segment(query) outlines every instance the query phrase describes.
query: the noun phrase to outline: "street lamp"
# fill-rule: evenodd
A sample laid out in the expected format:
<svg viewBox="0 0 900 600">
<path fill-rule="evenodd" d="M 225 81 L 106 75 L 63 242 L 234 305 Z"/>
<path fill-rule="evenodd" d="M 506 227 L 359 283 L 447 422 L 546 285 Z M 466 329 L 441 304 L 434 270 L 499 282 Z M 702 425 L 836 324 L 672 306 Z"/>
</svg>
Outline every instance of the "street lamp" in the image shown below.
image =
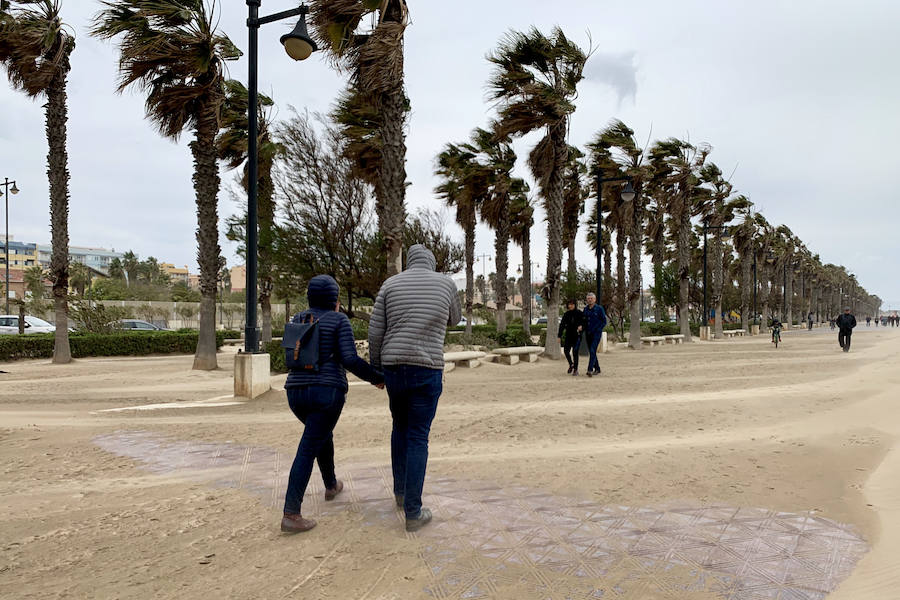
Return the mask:
<svg viewBox="0 0 900 600">
<path fill-rule="evenodd" d="M 703 325 L 704 327 L 708 326 L 709 315 L 708 302 L 708 292 L 707 279 L 708 265 L 707 236 L 708 230 L 723 230 L 727 229 L 727 225 L 721 225 L 717 226 L 708 224 L 704 221 L 703 226 L 704 245 L 703 246 L 703 277 L 704 299 L 704 317 Z"/>
<path fill-rule="evenodd" d="M 602 281 L 602 189 L 604 183 L 622 181 L 628 182 L 620 193 L 620 200 L 625 203 L 633 201 L 636 195 L 633 185 L 631 176 L 621 176 L 604 178 L 602 169 L 597 169 L 596 175 L 597 191 L 597 201 L 596 218 L 597 222 L 596 233 L 597 268 L 596 275 L 597 287 L 596 294 L 598 302 L 603 306 Z"/>
<path fill-rule="evenodd" d="M 5 312 L 9 315 L 9 296 L 10 286 L 9 263 L 10 250 L 9 249 L 9 230 L 8 207 L 8 200 L 10 191 L 14 195 L 19 192 L 15 181 L 11 181 L 6 177 L 4 181 L 5 213 L 5 268 L 5 279 L 4 292 L 6 297 L 5 302 Z"/>
<path fill-rule="evenodd" d="M 279 38 L 287 53 L 293 60 L 305 60 L 317 49 L 316 43 L 308 36 L 305 20 L 309 8 L 305 5 L 263 17 L 258 16 L 261 0 L 245 0 L 250 12 L 247 22 L 249 32 L 248 121 L 248 202 L 246 251 L 247 261 L 246 286 L 245 353 L 259 353 L 259 331 L 257 327 L 257 312 L 258 194 L 258 32 L 261 25 L 297 16 L 301 17 L 294 30 Z"/>
<path fill-rule="evenodd" d="M 527 314 L 528 322 L 531 323 L 532 316 L 533 290 L 534 282 L 533 269 L 536 265 L 539 269 L 539 264 L 530 261 L 527 263 L 529 276 L 529 284 L 527 303 Z M 519 264 L 517 270 L 517 275 L 522 276 L 524 264 Z M 526 299 L 523 295 L 523 305 L 526 301 Z"/>
</svg>

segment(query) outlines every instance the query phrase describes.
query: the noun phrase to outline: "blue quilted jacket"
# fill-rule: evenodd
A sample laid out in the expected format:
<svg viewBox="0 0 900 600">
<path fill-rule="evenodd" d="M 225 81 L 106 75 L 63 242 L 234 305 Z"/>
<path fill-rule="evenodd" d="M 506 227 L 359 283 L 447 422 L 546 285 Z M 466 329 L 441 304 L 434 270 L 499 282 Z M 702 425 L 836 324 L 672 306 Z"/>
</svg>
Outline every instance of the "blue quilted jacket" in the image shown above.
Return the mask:
<svg viewBox="0 0 900 600">
<path fill-rule="evenodd" d="M 361 379 L 375 384 L 383 382 L 383 376 L 357 355 L 351 324 L 346 315 L 335 311 L 339 292 L 338 284 L 331 276 L 319 275 L 310 280 L 308 288 L 309 309 L 294 316 L 293 322 L 301 322 L 311 314 L 319 321 L 319 354 L 321 366 L 318 373 L 296 370 L 291 370 L 284 388 L 295 388 L 313 385 L 335 387 L 347 391 L 348 387 L 345 368 Z"/>
</svg>

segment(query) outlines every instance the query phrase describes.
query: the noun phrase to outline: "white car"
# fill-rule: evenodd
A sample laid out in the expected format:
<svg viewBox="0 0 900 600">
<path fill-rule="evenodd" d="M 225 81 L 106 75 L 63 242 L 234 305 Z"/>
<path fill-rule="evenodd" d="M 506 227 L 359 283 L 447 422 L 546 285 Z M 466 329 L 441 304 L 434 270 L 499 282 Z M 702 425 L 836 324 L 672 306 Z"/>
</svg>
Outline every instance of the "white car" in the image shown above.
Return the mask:
<svg viewBox="0 0 900 600">
<path fill-rule="evenodd" d="M 55 331 L 55 326 L 39 318 L 25 315 L 25 334 L 51 333 Z M 18 330 L 19 319 L 18 315 L 0 315 L 0 334 L 18 334 Z"/>
</svg>

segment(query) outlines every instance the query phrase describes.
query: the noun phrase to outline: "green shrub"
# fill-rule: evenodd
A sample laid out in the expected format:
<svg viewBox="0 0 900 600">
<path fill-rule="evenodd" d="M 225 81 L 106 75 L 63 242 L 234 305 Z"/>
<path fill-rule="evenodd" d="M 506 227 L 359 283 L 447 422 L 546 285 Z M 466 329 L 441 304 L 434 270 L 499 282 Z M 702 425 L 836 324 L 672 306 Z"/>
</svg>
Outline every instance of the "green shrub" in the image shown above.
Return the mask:
<svg viewBox="0 0 900 600">
<path fill-rule="evenodd" d="M 134 356 L 175 353 L 190 354 L 195 352 L 198 338 L 198 332 L 153 331 L 155 332 L 119 332 L 100 334 L 73 332 L 69 337 L 72 356 L 78 358 L 97 356 Z M 53 353 L 54 333 L 30 335 L 0 335 L 0 361 L 6 361 L 29 358 L 51 358 Z M 223 344 L 224 337 L 217 331 L 216 342 L 217 348 Z"/>
<path fill-rule="evenodd" d="M 232 329 L 224 329 L 217 332 L 217 334 L 222 334 L 223 339 L 239 339 L 243 337 L 243 331 Z M 274 337 L 274 331 L 273 334 Z"/>
<path fill-rule="evenodd" d="M 274 372 L 281 373 L 287 372 L 287 369 L 285 361 L 285 351 L 281 346 L 279 341 L 271 341 L 265 345 L 264 349 L 270 356 L 270 370 Z"/>
</svg>

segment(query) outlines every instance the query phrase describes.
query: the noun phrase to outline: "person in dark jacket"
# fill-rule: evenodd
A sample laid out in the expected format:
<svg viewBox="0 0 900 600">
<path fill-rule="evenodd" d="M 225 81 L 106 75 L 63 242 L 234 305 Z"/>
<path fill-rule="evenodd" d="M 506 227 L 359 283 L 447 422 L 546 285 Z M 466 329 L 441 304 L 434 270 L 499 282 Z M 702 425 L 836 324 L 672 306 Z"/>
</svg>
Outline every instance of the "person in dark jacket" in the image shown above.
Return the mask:
<svg viewBox="0 0 900 600">
<path fill-rule="evenodd" d="M 845 306 L 844 313 L 837 318 L 836 324 L 839 329 L 839 335 L 838 337 L 839 343 L 844 352 L 849 352 L 851 343 L 852 330 L 857 324 L 855 316 L 851 314 L 851 308 Z"/>
<path fill-rule="evenodd" d="M 343 489 L 343 483 L 335 476 L 333 432 L 343 408 L 348 387 L 345 369 L 350 370 L 355 376 L 383 388 L 383 376 L 357 355 L 351 324 L 347 316 L 339 311 L 339 288 L 337 282 L 329 275 L 319 275 L 312 278 L 308 285 L 309 309 L 294 316 L 293 322 L 302 323 L 310 315 L 319 322 L 319 372 L 293 370 L 289 373 L 285 387 L 291 411 L 305 426 L 289 476 L 281 525 L 281 531 L 292 533 L 307 531 L 315 526 L 316 522 L 301 516 L 301 505 L 312 471 L 314 460 L 318 463 L 325 487 L 325 501 L 333 500 Z"/>
<path fill-rule="evenodd" d="M 580 350 L 582 332 L 584 328 L 584 313 L 577 309 L 577 304 L 575 300 L 569 300 L 567 303 L 567 311 L 563 316 L 560 322 L 558 330 L 558 338 L 564 350 L 564 353 L 569 365 L 567 372 L 574 376 L 578 376 L 579 348 Z"/>
<path fill-rule="evenodd" d="M 607 323 L 607 316 L 603 307 L 596 302 L 596 295 L 593 293 L 588 293 L 586 297 L 586 305 L 583 312 L 585 320 L 584 325 L 585 335 L 589 349 L 589 360 L 587 372 L 588 377 L 601 374 L 597 355 L 597 349 L 601 340 L 602 333 Z"/>
</svg>

